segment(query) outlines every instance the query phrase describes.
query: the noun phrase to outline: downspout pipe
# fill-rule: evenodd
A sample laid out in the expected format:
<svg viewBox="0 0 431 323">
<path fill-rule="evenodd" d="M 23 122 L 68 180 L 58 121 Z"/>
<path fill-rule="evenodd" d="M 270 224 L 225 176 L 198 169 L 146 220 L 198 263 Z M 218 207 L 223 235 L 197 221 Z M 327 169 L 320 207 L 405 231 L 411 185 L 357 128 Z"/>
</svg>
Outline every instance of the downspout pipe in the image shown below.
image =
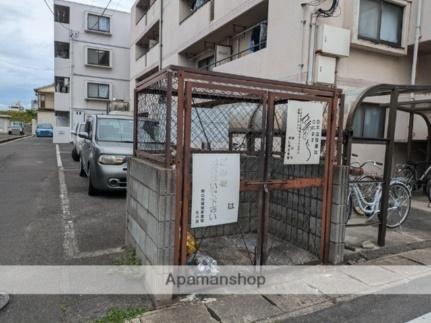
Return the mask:
<svg viewBox="0 0 431 323">
<path fill-rule="evenodd" d="M 162 70 L 163 66 L 163 26 L 164 22 L 163 20 L 163 16 L 164 8 L 163 10 L 164 2 L 163 0 L 160 0 L 160 17 L 159 44 L 159 70 Z"/>
<path fill-rule="evenodd" d="M 418 0 L 417 3 L 418 4 L 417 9 L 416 27 L 415 36 L 414 49 L 412 66 L 411 79 L 411 85 L 415 85 L 416 83 L 417 66 L 418 58 L 419 43 L 421 38 L 422 30 L 422 14 L 423 0 Z M 414 98 L 414 94 L 412 93 L 411 99 L 413 100 Z"/>
<path fill-rule="evenodd" d="M 307 83 L 309 85 L 313 83 L 313 78 L 314 62 L 315 46 L 316 30 L 318 14 L 317 11 L 315 11 L 311 13 L 310 20 L 310 35 L 309 39 L 308 58 Z"/>
</svg>

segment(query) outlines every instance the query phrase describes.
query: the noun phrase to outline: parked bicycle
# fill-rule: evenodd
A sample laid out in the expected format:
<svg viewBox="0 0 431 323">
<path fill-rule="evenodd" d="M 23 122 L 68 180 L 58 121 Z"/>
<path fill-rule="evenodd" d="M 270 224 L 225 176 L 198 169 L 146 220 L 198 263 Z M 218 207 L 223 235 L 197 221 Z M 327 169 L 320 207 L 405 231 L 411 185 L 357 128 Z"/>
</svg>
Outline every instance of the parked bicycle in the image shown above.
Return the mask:
<svg viewBox="0 0 431 323">
<path fill-rule="evenodd" d="M 351 166 L 350 174 L 360 179 L 351 181 L 349 185 L 349 190 L 347 210 L 346 223 L 349 221 L 354 206 L 359 209 L 362 214 L 367 217 L 369 222 L 378 216 L 380 221 L 381 212 L 381 200 L 383 189 L 383 179 L 377 176 L 366 175 L 363 166 L 370 164 L 381 166 L 381 164 L 374 161 L 369 161 L 358 166 Z M 398 227 L 405 222 L 409 214 L 411 205 L 411 193 L 407 185 L 395 177 L 389 184 L 389 202 L 387 216 L 387 228 L 394 228 Z M 370 176 L 370 180 L 365 180 L 363 176 Z"/>
<path fill-rule="evenodd" d="M 360 187 L 363 194 L 367 199 L 374 194 L 377 184 L 375 180 L 377 176 L 377 172 L 380 171 L 381 167 L 383 164 L 372 160 L 368 160 L 362 163 L 356 161 L 352 161 L 351 165 L 353 166 L 350 173 L 350 182 L 359 182 Z M 352 195 L 352 207 L 354 212 L 359 215 L 364 215 L 358 203 L 356 198 Z M 358 158 L 358 155 L 352 153 L 352 157 Z M 368 171 L 369 168 L 374 168 L 376 172 L 372 171 Z M 367 170 L 367 172 L 364 171 Z"/>
<path fill-rule="evenodd" d="M 427 162 L 417 162 L 409 161 L 405 164 L 397 166 L 396 171 L 396 176 L 400 181 L 404 182 L 411 192 L 418 190 L 422 188 L 424 195 L 428 197 L 429 203 L 431 203 L 431 164 Z M 424 172 L 420 177 L 418 174 L 418 166 L 425 166 L 426 168 Z"/>
</svg>

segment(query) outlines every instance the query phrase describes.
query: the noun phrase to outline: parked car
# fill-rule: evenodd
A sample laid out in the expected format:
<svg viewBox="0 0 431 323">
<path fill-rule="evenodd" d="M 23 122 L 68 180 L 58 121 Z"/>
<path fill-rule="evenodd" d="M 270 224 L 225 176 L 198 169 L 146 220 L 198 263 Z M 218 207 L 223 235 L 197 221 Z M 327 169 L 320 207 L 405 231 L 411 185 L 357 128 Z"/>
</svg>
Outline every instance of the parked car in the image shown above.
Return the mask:
<svg viewBox="0 0 431 323">
<path fill-rule="evenodd" d="M 77 123 L 75 127 L 71 132 L 72 141 L 73 145 L 72 154 L 72 159 L 77 162 L 79 161 L 80 156 L 84 139 L 79 137 L 78 135 L 80 132 L 84 132 L 85 127 L 85 123 Z"/>
<path fill-rule="evenodd" d="M 15 134 L 18 135 L 24 135 L 24 123 L 19 121 L 13 121 L 8 128 L 8 134 L 11 135 Z"/>
<path fill-rule="evenodd" d="M 42 124 L 38 124 L 36 130 L 36 136 L 39 137 L 53 137 L 53 128 L 52 124 L 48 123 L 40 123 Z"/>
<path fill-rule="evenodd" d="M 92 115 L 87 118 L 83 132 L 79 132 L 78 136 L 84 140 L 82 146 L 80 157 L 80 176 L 88 178 L 88 195 L 96 195 L 102 191 L 117 191 L 126 190 L 127 184 L 127 158 L 133 154 L 133 118 L 129 116 L 111 115 Z"/>
</svg>

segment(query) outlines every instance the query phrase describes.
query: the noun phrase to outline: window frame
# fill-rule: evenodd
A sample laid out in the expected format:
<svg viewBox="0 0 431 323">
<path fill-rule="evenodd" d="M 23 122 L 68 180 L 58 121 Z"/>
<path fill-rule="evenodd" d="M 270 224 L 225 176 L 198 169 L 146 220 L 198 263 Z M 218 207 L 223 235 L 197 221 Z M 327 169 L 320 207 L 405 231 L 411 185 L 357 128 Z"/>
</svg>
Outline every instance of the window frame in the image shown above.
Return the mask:
<svg viewBox="0 0 431 323">
<path fill-rule="evenodd" d="M 403 38 L 404 18 L 406 7 L 400 3 L 390 1 L 386 0 L 368 0 L 378 3 L 379 5 L 378 27 L 377 38 L 370 37 L 361 35 L 360 32 L 360 22 L 361 24 L 360 17 L 361 13 L 360 8 L 362 0 L 360 0 L 359 3 L 358 31 L 358 36 L 357 34 L 358 39 L 369 41 L 375 44 L 382 44 L 398 48 L 403 48 L 402 44 L 403 42 Z M 381 39 L 382 18 L 383 12 L 383 7 L 384 3 L 391 4 L 398 7 L 402 9 L 402 13 L 401 18 L 398 24 L 399 29 L 398 42 L 392 42 Z"/>
<path fill-rule="evenodd" d="M 55 41 L 54 42 L 54 54 L 55 58 L 68 59 L 70 59 L 70 44 L 69 42 Z M 67 58 L 57 55 L 57 46 L 59 46 L 60 45 L 67 45 Z"/>
<path fill-rule="evenodd" d="M 105 68 L 112 68 L 112 50 L 100 48 L 92 47 L 86 47 L 86 65 L 94 67 Z M 89 62 L 89 51 L 91 50 L 101 52 L 108 52 L 109 55 L 108 60 L 109 60 L 108 65 L 98 64 L 94 64 Z M 98 57 L 100 60 L 100 53 L 98 53 Z"/>
<path fill-rule="evenodd" d="M 70 8 L 69 6 L 59 5 L 55 4 L 54 7 L 54 21 L 59 23 L 66 24 L 70 24 Z M 67 13 L 66 16 L 65 21 L 60 21 L 60 19 L 57 19 L 57 10 L 60 9 L 65 9 Z"/>
<path fill-rule="evenodd" d="M 98 33 L 102 34 L 111 35 L 111 16 L 106 14 L 102 15 L 95 13 L 91 12 L 87 12 L 86 15 L 86 31 L 89 32 Z M 103 17 L 108 19 L 109 23 L 109 30 L 107 31 L 104 30 L 100 30 L 99 23 L 100 25 L 100 17 Z M 90 16 L 93 16 L 98 17 L 98 24 L 97 29 L 94 28 L 90 28 L 89 20 Z"/>
<path fill-rule="evenodd" d="M 360 134 L 353 133 L 354 138 L 373 139 L 385 139 L 386 133 L 386 122 L 387 112 L 385 108 L 379 108 L 379 109 L 383 115 L 381 119 L 379 127 L 380 131 L 379 135 L 376 137 L 365 136 L 365 122 L 367 110 L 381 106 L 379 104 L 364 102 L 355 113 L 353 125 L 355 125 L 357 117 L 360 117 Z M 354 132 L 354 126 L 353 129 Z"/>
<path fill-rule="evenodd" d="M 108 101 L 110 100 L 111 90 L 111 85 L 108 83 L 89 82 L 86 83 L 87 91 L 87 97 L 86 95 L 87 100 L 95 100 Z M 98 95 L 99 96 L 95 97 L 89 95 L 90 90 L 89 92 L 90 85 L 96 85 L 98 86 L 97 91 L 98 91 Z M 107 97 L 101 97 L 100 94 L 100 88 L 101 84 L 103 86 L 107 86 L 108 88 L 108 93 Z"/>
<path fill-rule="evenodd" d="M 55 77 L 55 92 L 57 93 L 61 93 L 66 94 L 70 93 L 70 77 L 56 76 Z M 57 91 L 57 84 L 60 83 L 60 82 L 62 79 L 63 87 L 67 89 L 67 91 L 65 92 L 61 91 Z M 65 85 L 65 80 L 67 79 L 68 81 L 68 85 Z"/>
</svg>

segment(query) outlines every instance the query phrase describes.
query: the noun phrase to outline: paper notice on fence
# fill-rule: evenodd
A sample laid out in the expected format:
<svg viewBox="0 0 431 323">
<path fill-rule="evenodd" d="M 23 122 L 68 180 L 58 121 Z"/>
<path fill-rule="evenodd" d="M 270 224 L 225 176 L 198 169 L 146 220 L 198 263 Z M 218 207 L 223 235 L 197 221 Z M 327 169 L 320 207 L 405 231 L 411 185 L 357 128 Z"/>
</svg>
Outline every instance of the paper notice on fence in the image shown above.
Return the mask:
<svg viewBox="0 0 431 323">
<path fill-rule="evenodd" d="M 191 228 L 205 227 L 237 222 L 238 218 L 239 195 L 240 185 L 240 154 L 193 154 L 193 170 Z"/>
<path fill-rule="evenodd" d="M 289 165 L 319 164 L 320 160 L 321 142 L 322 124 L 323 114 L 325 103 L 321 102 L 312 102 L 290 101 L 288 103 L 287 115 L 286 144 L 285 149 L 284 164 Z"/>
</svg>

